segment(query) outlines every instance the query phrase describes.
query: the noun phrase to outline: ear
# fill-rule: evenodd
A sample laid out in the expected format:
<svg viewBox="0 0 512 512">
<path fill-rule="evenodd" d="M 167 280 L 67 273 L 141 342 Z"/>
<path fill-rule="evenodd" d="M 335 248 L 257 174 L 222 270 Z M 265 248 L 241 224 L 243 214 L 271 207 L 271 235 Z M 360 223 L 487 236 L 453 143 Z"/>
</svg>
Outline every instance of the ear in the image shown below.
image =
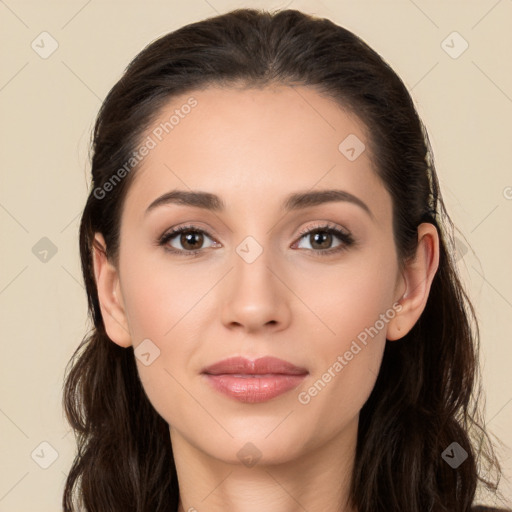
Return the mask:
<svg viewBox="0 0 512 512">
<path fill-rule="evenodd" d="M 432 283 L 439 264 L 439 235 L 436 227 L 430 223 L 423 223 L 418 226 L 418 244 L 415 256 L 410 260 L 406 262 L 401 276 L 403 295 L 399 295 L 398 302 L 401 306 L 396 315 L 389 323 L 386 338 L 391 341 L 399 339 L 406 335 L 412 328 L 420 317 L 426 305 Z"/>
<path fill-rule="evenodd" d="M 111 340 L 122 347 L 129 347 L 132 343 L 125 312 L 119 281 L 118 271 L 107 258 L 106 249 L 106 245 L 103 237 L 100 233 L 96 233 L 93 245 L 93 256 L 94 270 L 101 312 L 107 334 Z"/>
</svg>

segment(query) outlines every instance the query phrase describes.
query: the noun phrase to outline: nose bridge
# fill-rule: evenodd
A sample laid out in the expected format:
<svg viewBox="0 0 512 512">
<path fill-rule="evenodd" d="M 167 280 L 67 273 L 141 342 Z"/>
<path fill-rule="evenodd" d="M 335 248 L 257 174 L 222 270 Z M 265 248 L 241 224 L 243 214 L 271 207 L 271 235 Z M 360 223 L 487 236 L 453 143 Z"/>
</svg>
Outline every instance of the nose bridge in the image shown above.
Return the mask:
<svg viewBox="0 0 512 512">
<path fill-rule="evenodd" d="M 240 242 L 235 248 L 232 261 L 233 269 L 226 292 L 222 316 L 225 324 L 239 324 L 250 330 L 254 330 L 267 324 L 281 324 L 286 322 L 289 316 L 286 295 L 286 288 L 276 276 L 274 268 L 275 256 L 271 251 L 268 237 L 264 238 L 263 244 L 254 237 L 249 235 Z"/>
<path fill-rule="evenodd" d="M 276 294 L 276 285 L 275 278 L 271 272 L 273 256 L 267 238 L 261 243 L 254 237 L 249 234 L 235 249 L 235 254 L 233 258 L 234 272 L 233 278 L 235 287 L 235 292 L 239 297 L 244 297 L 249 300 L 259 301 L 263 300 L 267 301 Z"/>
</svg>

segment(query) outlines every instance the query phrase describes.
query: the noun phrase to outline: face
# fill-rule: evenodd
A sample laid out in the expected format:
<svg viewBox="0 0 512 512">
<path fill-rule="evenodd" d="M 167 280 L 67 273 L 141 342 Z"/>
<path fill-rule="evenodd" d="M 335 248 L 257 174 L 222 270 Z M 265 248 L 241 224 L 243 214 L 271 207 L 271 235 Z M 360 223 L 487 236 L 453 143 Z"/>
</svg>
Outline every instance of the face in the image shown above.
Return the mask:
<svg viewBox="0 0 512 512">
<path fill-rule="evenodd" d="M 359 120 L 311 88 L 283 86 L 256 90 L 209 88 L 173 99 L 144 136 L 149 149 L 127 194 L 121 219 L 117 293 L 135 352 L 140 379 L 153 406 L 168 423 L 174 436 L 206 456 L 239 464 L 243 450 L 255 450 L 262 462 L 276 463 L 295 459 L 353 431 L 360 411 L 375 384 L 388 331 L 398 313 L 396 302 L 401 296 L 399 267 L 393 239 L 391 198 L 373 168 L 365 128 Z M 234 364 L 211 365 L 236 357 L 245 358 L 246 367 Z M 208 196 L 183 197 L 167 195 L 174 191 L 197 192 Z M 263 360 L 261 366 L 252 367 L 250 362 L 268 356 L 282 361 Z M 331 194 L 305 196 L 320 191 L 339 191 Z"/>
</svg>

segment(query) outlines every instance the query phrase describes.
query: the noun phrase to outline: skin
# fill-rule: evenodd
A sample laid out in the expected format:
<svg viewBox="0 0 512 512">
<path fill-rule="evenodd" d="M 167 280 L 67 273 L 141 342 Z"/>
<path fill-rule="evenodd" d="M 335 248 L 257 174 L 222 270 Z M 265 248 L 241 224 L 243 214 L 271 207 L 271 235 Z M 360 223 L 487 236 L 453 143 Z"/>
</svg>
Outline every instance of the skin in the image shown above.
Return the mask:
<svg viewBox="0 0 512 512">
<path fill-rule="evenodd" d="M 354 134 L 368 147 L 368 138 L 362 122 L 311 88 L 278 86 L 261 89 L 208 88 L 172 99 L 154 123 L 163 122 L 192 95 L 199 103 L 145 158 L 126 197 L 121 222 L 119 262 L 117 267 L 106 259 L 102 234 L 96 236 L 95 271 L 103 317 L 109 337 L 122 347 L 137 346 L 147 338 L 159 348 L 160 354 L 148 367 L 136 359 L 141 381 L 153 406 L 169 424 L 180 488 L 180 510 L 292 512 L 298 510 L 355 512 L 347 504 L 349 483 L 354 461 L 359 413 L 375 384 L 386 341 L 400 339 L 413 327 L 424 308 L 439 259 L 438 236 L 434 225 L 419 225 L 417 255 L 400 271 L 392 230 L 392 204 L 390 195 L 375 172 L 368 148 L 352 162 L 337 147 L 350 134 Z M 295 389 L 264 403 L 241 403 L 212 389 L 200 373 L 204 367 L 238 354 L 253 359 L 269 354 L 308 369 L 308 377 Z M 399 302 L 401 309 L 306 405 L 299 402 L 298 394 L 308 390 L 350 347 L 353 340 Z M 190 223 L 207 232 L 198 257 L 177 256 L 155 242 L 169 228 Z M 287 213 L 280 209 L 288 193 L 337 188 L 351 193 L 366 204 L 372 213 L 349 201 L 330 202 Z M 217 193 L 226 202 L 226 211 L 216 212 L 171 203 L 144 213 L 154 199 L 174 189 Z M 335 254 L 314 257 L 324 247 L 334 247 L 344 243 L 333 235 L 331 245 L 319 246 L 311 235 L 300 235 L 301 230 L 315 228 L 326 221 L 351 233 L 356 243 Z M 254 238 L 264 251 L 250 264 L 235 251 L 248 235 Z M 236 454 L 248 443 L 255 445 L 261 457 L 256 465 L 248 468 Z M 186 252 L 179 235 L 167 244 Z"/>
</svg>

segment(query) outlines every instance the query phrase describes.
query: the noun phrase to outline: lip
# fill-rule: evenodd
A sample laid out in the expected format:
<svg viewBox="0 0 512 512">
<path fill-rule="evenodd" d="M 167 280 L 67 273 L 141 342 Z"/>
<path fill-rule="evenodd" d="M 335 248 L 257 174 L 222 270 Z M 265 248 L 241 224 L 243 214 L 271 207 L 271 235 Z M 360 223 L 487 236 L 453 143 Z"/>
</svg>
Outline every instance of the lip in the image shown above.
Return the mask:
<svg viewBox="0 0 512 512">
<path fill-rule="evenodd" d="M 218 362 L 205 368 L 202 372 L 213 375 L 228 374 L 259 375 L 270 374 L 293 375 L 300 375 L 308 373 L 307 369 L 296 366 L 289 362 L 274 357 L 266 356 L 252 361 L 243 357 L 232 357 Z"/>
<path fill-rule="evenodd" d="M 218 362 L 204 369 L 202 373 L 214 389 L 236 400 L 246 403 L 255 403 L 267 401 L 297 387 L 309 373 L 306 369 L 280 359 L 267 356 L 252 361 L 242 357 L 233 357 Z"/>
</svg>

